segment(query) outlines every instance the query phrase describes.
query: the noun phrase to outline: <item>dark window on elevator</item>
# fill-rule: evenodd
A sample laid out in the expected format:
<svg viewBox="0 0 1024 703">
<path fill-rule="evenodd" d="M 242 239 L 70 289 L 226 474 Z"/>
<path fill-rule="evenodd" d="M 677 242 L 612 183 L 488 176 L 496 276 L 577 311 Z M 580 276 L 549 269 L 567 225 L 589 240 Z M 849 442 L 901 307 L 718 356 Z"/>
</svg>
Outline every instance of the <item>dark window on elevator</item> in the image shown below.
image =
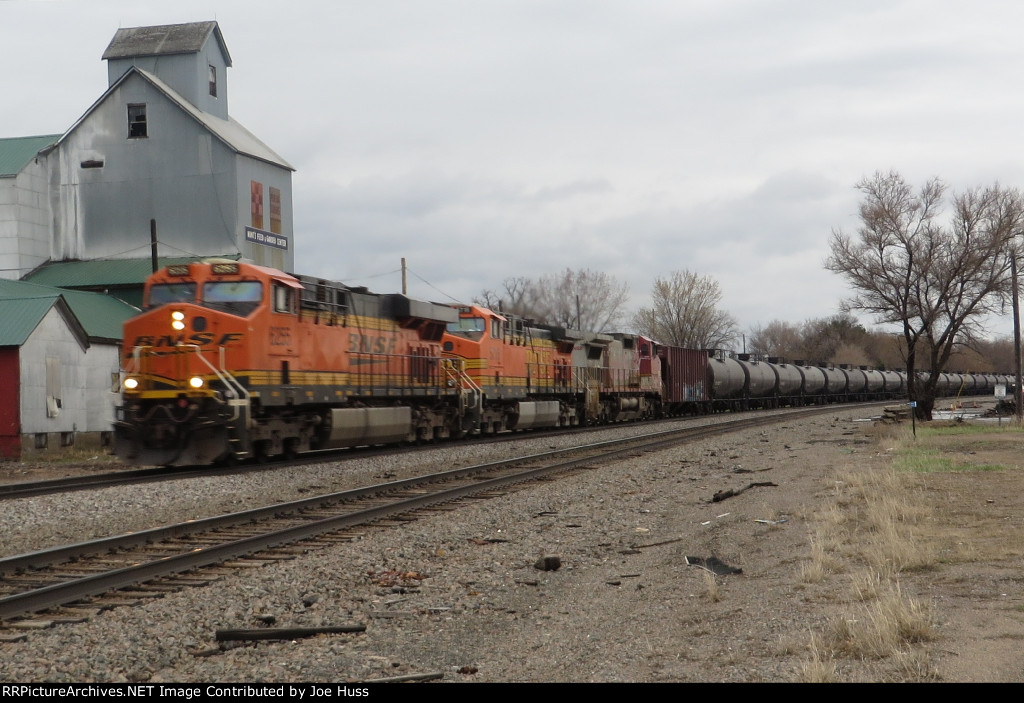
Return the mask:
<svg viewBox="0 0 1024 703">
<path fill-rule="evenodd" d="M 217 76 L 216 67 L 212 65 L 209 65 L 209 94 L 213 97 L 217 97 Z"/>
<path fill-rule="evenodd" d="M 146 104 L 130 104 L 127 106 L 128 114 L 128 138 L 143 138 L 148 137 L 148 129 L 146 108 Z"/>
</svg>

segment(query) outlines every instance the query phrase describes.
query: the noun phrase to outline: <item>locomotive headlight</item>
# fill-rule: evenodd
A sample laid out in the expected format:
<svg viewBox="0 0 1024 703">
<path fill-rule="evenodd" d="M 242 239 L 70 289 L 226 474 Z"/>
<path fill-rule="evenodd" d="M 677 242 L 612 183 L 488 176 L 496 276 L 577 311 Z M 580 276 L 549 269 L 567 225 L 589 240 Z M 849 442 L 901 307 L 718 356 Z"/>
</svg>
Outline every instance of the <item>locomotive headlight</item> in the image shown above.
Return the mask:
<svg viewBox="0 0 1024 703">
<path fill-rule="evenodd" d="M 197 389 L 202 388 L 204 384 L 204 379 L 198 376 L 194 376 L 189 379 L 189 384 L 192 388 Z"/>
<path fill-rule="evenodd" d="M 171 316 L 172 320 L 171 325 L 173 329 L 180 331 L 185 329 L 185 314 L 180 311 L 172 311 Z"/>
<path fill-rule="evenodd" d="M 137 378 L 129 377 L 125 379 L 123 384 L 125 389 L 130 390 L 134 390 L 138 388 L 139 384 L 139 380 Z"/>
</svg>

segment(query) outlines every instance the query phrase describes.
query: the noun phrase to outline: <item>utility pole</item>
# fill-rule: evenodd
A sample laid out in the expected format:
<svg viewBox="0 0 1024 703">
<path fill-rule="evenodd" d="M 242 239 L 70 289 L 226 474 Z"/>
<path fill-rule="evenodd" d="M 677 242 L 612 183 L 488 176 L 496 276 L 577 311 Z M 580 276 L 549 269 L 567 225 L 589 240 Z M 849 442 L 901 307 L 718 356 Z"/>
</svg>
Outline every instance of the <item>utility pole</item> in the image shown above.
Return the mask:
<svg viewBox="0 0 1024 703">
<path fill-rule="evenodd" d="M 1014 339 L 1015 389 L 1014 394 L 1015 414 L 1017 425 L 1021 424 L 1023 411 L 1022 402 L 1024 396 L 1022 392 L 1022 378 L 1021 337 L 1019 311 L 1019 292 L 1017 262 L 1017 246 L 1016 237 L 1014 237 L 1010 259 L 1012 284 L 1012 306 Z"/>
<path fill-rule="evenodd" d="M 151 267 L 154 274 L 158 269 L 158 256 L 157 233 L 156 219 L 151 219 L 150 222 L 151 258 Z"/>
<path fill-rule="evenodd" d="M 402 291 L 402 295 L 407 295 L 407 273 L 406 260 L 403 256 L 401 259 L 401 269 Z"/>
</svg>

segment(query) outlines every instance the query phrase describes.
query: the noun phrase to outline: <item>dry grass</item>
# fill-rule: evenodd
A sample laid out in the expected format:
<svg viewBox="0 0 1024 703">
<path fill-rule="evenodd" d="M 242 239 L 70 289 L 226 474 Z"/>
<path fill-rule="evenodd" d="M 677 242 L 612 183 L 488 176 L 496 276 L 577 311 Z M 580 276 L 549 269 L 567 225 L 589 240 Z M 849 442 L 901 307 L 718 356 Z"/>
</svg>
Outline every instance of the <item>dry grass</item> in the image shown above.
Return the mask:
<svg viewBox="0 0 1024 703">
<path fill-rule="evenodd" d="M 837 681 L 837 673 L 836 664 L 831 652 L 821 645 L 820 638 L 812 632 L 809 648 L 811 659 L 799 667 L 799 678 L 802 683 L 832 683 Z"/>
<path fill-rule="evenodd" d="M 928 652 L 920 645 L 936 638 L 935 618 L 929 605 L 904 593 L 897 577 L 904 572 L 929 568 L 937 563 L 936 550 L 924 532 L 935 509 L 922 491 L 918 477 L 891 467 L 881 470 L 848 469 L 830 481 L 833 500 L 815 516 L 809 541 L 810 559 L 800 567 L 799 579 L 805 583 L 823 584 L 830 574 L 842 572 L 851 564 L 859 564 L 850 577 L 849 600 L 857 605 L 846 614 L 831 620 L 824 639 L 813 635 L 809 647 L 811 658 L 799 669 L 800 680 L 822 682 L 836 680 L 836 657 L 846 656 L 888 661 L 900 679 L 934 680 L 934 673 Z M 897 437 L 890 440 L 897 448 L 902 441 Z"/>
<path fill-rule="evenodd" d="M 800 580 L 805 583 L 821 583 L 825 578 L 827 574 L 833 571 L 838 567 L 838 563 L 831 555 L 829 548 L 836 549 L 830 538 L 831 532 L 824 530 L 820 530 L 810 537 L 810 544 L 811 550 L 810 561 L 802 565 L 800 569 Z"/>
<path fill-rule="evenodd" d="M 851 580 L 851 590 L 854 600 L 861 602 L 871 601 L 877 598 L 882 590 L 882 581 L 881 577 L 877 571 L 871 569 L 867 569 L 854 574 Z"/>
<path fill-rule="evenodd" d="M 702 574 L 704 586 L 704 596 L 712 602 L 719 602 L 722 598 L 722 591 L 716 575 L 711 570 L 703 569 Z"/>
<path fill-rule="evenodd" d="M 934 616 L 929 605 L 903 594 L 900 584 L 887 587 L 868 605 L 859 609 L 855 616 L 836 618 L 831 625 L 831 646 L 834 651 L 854 656 L 880 659 L 899 655 L 906 659 L 907 646 L 933 641 L 937 636 Z"/>
<path fill-rule="evenodd" d="M 940 680 L 939 662 L 944 662 L 943 675 L 963 676 L 963 662 L 950 666 L 948 659 L 934 654 L 951 648 L 936 649 L 930 643 L 939 638 L 938 611 L 916 592 L 965 593 L 987 584 L 998 589 L 1024 553 L 1024 533 L 1007 528 L 1019 508 L 1020 469 L 1024 469 L 1020 448 L 1024 435 L 1019 429 L 963 426 L 945 427 L 932 423 L 914 438 L 907 427 L 884 435 L 870 460 L 838 468 L 837 474 L 826 479 L 826 504 L 805 517 L 808 527 L 808 552 L 799 567 L 797 588 L 808 602 L 841 604 L 839 612 L 806 645 L 795 676 L 802 681 L 825 682 L 843 678 L 843 661 L 851 662 L 851 674 L 859 680 L 930 681 Z M 979 671 L 1001 671 L 999 663 L 979 662 Z M 987 569 L 980 573 L 963 571 L 968 563 Z M 843 581 L 833 583 L 841 572 L 849 574 Z"/>
</svg>

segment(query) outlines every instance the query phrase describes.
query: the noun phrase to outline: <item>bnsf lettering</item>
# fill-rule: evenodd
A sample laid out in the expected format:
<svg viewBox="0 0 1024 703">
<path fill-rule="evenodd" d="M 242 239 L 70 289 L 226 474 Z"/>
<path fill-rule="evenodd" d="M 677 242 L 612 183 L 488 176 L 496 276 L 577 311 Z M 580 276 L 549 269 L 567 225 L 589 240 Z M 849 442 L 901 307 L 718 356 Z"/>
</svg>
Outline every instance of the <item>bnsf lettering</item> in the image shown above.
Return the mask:
<svg viewBox="0 0 1024 703">
<path fill-rule="evenodd" d="M 395 352 L 396 341 L 394 337 L 382 336 L 375 336 L 352 333 L 350 337 L 349 351 L 361 353 L 392 354 Z"/>
<path fill-rule="evenodd" d="M 270 329 L 270 344 L 273 346 L 289 346 L 291 343 L 290 328 L 286 327 L 275 327 L 273 325 Z"/>
<path fill-rule="evenodd" d="M 218 339 L 214 333 L 195 333 L 187 337 L 183 334 L 175 336 L 171 335 L 156 336 L 140 335 L 135 340 L 132 346 L 168 347 L 172 347 L 182 344 L 194 344 L 200 346 L 207 346 L 213 344 L 217 346 L 226 346 L 230 343 L 241 341 L 245 335 L 241 333 L 228 333 L 223 335 Z"/>
</svg>

